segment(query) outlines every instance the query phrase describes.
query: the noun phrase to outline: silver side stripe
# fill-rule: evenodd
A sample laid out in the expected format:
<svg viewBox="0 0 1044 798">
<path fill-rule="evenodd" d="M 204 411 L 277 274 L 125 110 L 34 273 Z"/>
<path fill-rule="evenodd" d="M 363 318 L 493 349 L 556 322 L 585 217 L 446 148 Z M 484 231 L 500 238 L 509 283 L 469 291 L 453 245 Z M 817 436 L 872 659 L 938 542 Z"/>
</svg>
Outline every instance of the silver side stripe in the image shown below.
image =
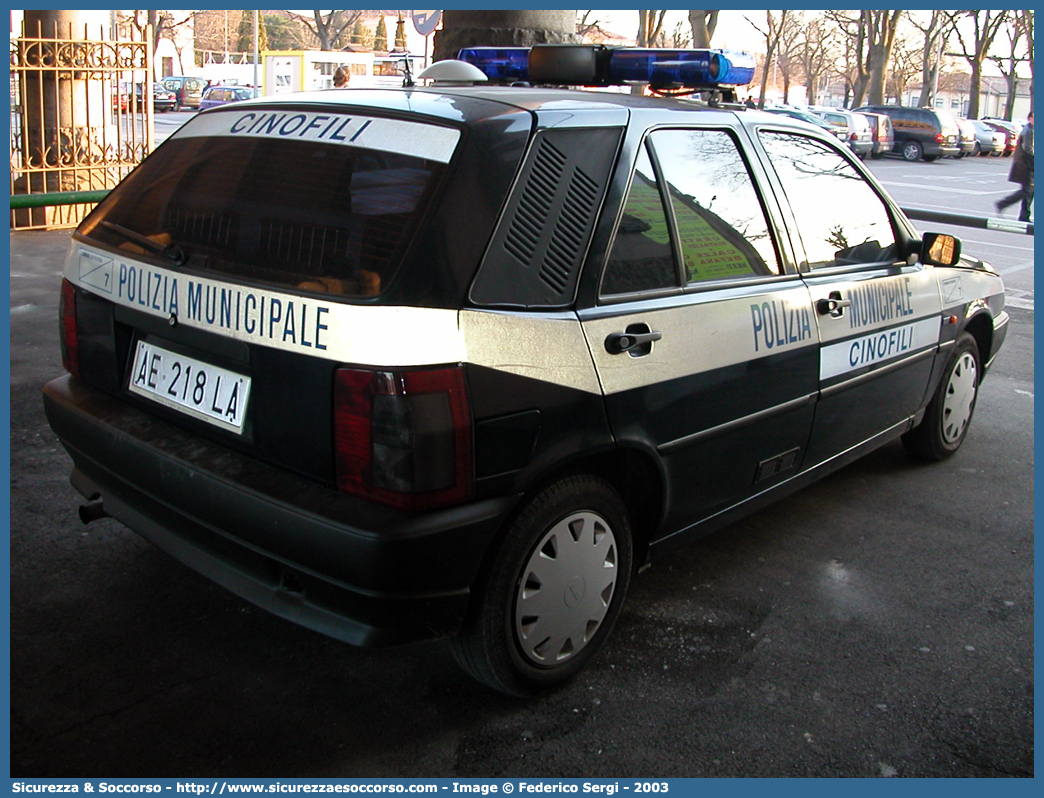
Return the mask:
<svg viewBox="0 0 1044 798">
<path fill-rule="evenodd" d="M 466 362 L 595 394 L 601 392 L 581 326 L 572 314 L 528 314 L 390 306 L 354 305 L 311 296 L 247 287 L 162 268 L 74 243 L 66 265 L 65 277 L 80 287 L 141 312 L 249 343 L 345 363 L 389 368 Z"/>
<path fill-rule="evenodd" d="M 461 328 L 466 346 L 468 362 L 517 375 L 594 394 L 600 394 L 601 390 L 583 331 L 575 316 L 569 313 L 550 318 L 547 314 L 527 314 L 480 311 L 462 311 L 460 316 Z"/>
</svg>

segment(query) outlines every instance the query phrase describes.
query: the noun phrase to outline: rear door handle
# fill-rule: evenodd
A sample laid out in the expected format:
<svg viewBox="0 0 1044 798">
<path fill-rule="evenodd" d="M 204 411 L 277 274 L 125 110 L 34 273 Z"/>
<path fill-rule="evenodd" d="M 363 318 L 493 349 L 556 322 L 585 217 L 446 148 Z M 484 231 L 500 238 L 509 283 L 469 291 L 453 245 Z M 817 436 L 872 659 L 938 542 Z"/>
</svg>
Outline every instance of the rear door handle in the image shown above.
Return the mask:
<svg viewBox="0 0 1044 798">
<path fill-rule="evenodd" d="M 610 334 L 605 341 L 605 349 L 611 354 L 621 354 L 625 352 L 634 352 L 640 348 L 651 344 L 662 339 L 662 333 L 658 331 L 648 332 L 618 332 Z"/>
</svg>

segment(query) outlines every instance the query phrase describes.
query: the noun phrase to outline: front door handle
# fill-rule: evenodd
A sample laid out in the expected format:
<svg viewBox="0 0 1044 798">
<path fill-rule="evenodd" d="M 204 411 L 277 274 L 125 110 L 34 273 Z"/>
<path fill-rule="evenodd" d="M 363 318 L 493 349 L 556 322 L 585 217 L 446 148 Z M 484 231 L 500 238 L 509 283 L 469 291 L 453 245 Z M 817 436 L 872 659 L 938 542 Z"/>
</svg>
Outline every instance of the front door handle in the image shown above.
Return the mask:
<svg viewBox="0 0 1044 798">
<path fill-rule="evenodd" d="M 843 299 L 840 291 L 832 291 L 827 298 L 823 298 L 817 301 L 816 307 L 817 311 L 820 315 L 829 315 L 833 318 L 839 318 L 843 316 L 846 308 L 850 307 L 852 303 L 852 299 Z"/>
<path fill-rule="evenodd" d="M 662 332 L 656 331 L 631 332 L 629 327 L 627 332 L 618 332 L 610 334 L 605 341 L 605 350 L 611 354 L 621 354 L 625 352 L 629 352 L 636 356 L 649 353 L 652 343 L 662 339 Z M 647 330 L 649 329 L 644 325 L 638 325 Z"/>
</svg>

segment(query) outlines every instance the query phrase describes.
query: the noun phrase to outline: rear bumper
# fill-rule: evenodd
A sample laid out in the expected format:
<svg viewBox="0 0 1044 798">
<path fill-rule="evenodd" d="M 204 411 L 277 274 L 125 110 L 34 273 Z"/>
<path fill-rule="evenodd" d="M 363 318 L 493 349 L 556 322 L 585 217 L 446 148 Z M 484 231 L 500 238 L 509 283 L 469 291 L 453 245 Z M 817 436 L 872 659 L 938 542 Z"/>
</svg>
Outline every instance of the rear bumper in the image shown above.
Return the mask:
<svg viewBox="0 0 1044 798">
<path fill-rule="evenodd" d="M 381 646 L 446 636 L 457 630 L 466 610 L 470 589 L 491 540 L 515 502 L 515 497 L 497 498 L 424 514 L 404 513 L 353 499 L 189 434 L 64 376 L 44 386 L 44 403 L 49 422 L 74 461 L 73 485 L 90 500 L 101 499 L 107 513 L 185 564 L 242 597 L 284 618 L 357 646 Z"/>
</svg>

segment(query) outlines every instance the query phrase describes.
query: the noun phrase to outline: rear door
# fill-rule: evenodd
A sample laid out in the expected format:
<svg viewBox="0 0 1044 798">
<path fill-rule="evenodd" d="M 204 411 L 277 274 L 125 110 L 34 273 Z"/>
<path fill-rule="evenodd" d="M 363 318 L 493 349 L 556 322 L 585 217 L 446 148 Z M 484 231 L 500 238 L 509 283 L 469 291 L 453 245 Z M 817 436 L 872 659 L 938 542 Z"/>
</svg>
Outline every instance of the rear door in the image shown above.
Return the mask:
<svg viewBox="0 0 1044 798">
<path fill-rule="evenodd" d="M 579 312 L 605 397 L 612 431 L 620 445 L 645 450 L 662 464 L 669 492 L 667 530 L 680 530 L 784 479 L 799 469 L 810 429 L 818 376 L 818 343 L 809 292 L 798 275 L 786 267 L 785 242 L 777 241 L 769 222 L 775 212 L 755 185 L 753 166 L 743 154 L 735 130 L 720 128 L 663 128 L 649 132 L 638 151 L 602 278 L 598 305 Z"/>
<path fill-rule="evenodd" d="M 900 428 L 923 404 L 940 338 L 941 300 L 934 269 L 905 260 L 887 204 L 852 163 L 824 143 L 802 134 L 762 129 L 759 136 L 794 216 L 794 226 L 804 253 L 802 264 L 822 345 L 819 366 L 819 397 L 807 464 L 813 465 L 883 433 Z"/>
</svg>

